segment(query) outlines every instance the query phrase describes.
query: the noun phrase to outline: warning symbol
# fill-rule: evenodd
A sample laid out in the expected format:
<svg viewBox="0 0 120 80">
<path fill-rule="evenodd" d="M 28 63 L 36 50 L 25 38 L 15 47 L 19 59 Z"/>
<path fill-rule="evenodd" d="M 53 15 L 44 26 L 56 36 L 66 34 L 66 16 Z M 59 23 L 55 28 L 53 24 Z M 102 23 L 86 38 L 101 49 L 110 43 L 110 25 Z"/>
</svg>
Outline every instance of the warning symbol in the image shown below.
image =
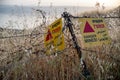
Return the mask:
<svg viewBox="0 0 120 80">
<path fill-rule="evenodd" d="M 46 40 L 44 41 L 47 41 L 53 38 L 51 33 L 50 30 L 48 30 Z"/>
<path fill-rule="evenodd" d="M 88 22 L 87 20 L 86 22 L 84 30 L 84 33 L 95 32 Z"/>
<path fill-rule="evenodd" d="M 110 44 L 111 42 L 110 38 L 108 34 L 108 28 L 105 26 L 107 26 L 104 20 L 105 19 L 99 18 L 81 18 L 79 19 L 80 25 L 80 31 L 82 35 L 82 41 L 84 45 L 81 47 L 91 47 L 95 46 L 93 47 L 100 46 Z"/>
<path fill-rule="evenodd" d="M 64 50 L 65 47 L 64 36 L 62 32 L 62 18 L 60 18 L 58 19 L 48 26 L 48 28 L 46 32 L 48 33 L 46 35 L 45 33 L 44 40 L 44 45 L 46 50 L 46 54 L 51 55 L 49 54 L 53 54 L 60 51 Z"/>
</svg>

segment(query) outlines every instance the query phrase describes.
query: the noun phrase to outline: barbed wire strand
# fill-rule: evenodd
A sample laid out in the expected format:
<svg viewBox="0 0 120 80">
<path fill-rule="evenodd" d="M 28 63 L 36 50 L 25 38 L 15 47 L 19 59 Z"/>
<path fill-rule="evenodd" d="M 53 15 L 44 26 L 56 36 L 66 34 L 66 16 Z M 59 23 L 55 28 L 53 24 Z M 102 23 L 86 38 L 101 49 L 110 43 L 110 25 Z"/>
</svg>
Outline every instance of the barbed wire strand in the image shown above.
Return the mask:
<svg viewBox="0 0 120 80">
<path fill-rule="evenodd" d="M 85 16 L 85 17 L 73 16 L 71 15 L 72 18 L 120 18 L 120 16 L 116 16 L 106 17 L 93 17 Z"/>
<path fill-rule="evenodd" d="M 14 36 L 10 36 L 0 37 L 0 39 L 12 38 L 21 37 L 27 37 L 36 36 L 42 34 L 48 34 L 46 33 L 37 33 L 39 34 L 34 34 L 30 35 L 32 34 L 27 34 Z"/>
<path fill-rule="evenodd" d="M 24 50 L 29 50 L 33 48 L 31 47 L 37 47 L 43 45 L 44 45 L 44 43 L 40 43 L 36 45 L 31 45 L 33 46 L 26 49 Z M 0 49 L 1 52 L 8 52 L 11 54 L 18 53 L 16 52 L 21 51 L 21 49 L 17 50 L 18 51 L 12 52 L 10 53 L 10 52 L 3 49 Z M 90 52 L 94 52 L 97 53 L 99 51 L 85 49 L 83 48 L 81 48 L 81 50 Z M 120 62 L 120 60 L 117 59 L 112 56 L 111 56 L 108 54 L 106 54 L 107 56 L 114 60 L 118 62 Z M 69 49 L 70 51 L 70 48 L 65 48 L 64 50 L 59 53 L 62 53 Z M 22 47 L 26 47 L 24 46 L 19 46 Z M 74 48 L 75 47 L 71 48 L 74 49 Z M 43 51 L 43 50 L 44 49 L 40 50 Z"/>
</svg>

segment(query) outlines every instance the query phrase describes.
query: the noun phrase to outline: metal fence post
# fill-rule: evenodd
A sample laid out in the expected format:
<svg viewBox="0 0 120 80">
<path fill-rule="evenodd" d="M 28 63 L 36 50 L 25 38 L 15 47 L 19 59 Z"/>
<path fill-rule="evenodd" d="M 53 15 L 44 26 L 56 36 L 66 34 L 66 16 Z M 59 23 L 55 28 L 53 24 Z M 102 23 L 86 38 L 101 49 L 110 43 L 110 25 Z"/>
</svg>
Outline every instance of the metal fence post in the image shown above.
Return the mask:
<svg viewBox="0 0 120 80">
<path fill-rule="evenodd" d="M 70 18 L 70 17 L 74 17 L 73 16 L 66 12 L 63 12 L 62 17 L 64 18 L 65 22 L 65 23 L 64 27 L 68 27 L 69 29 L 70 35 L 71 33 L 72 38 L 75 48 L 77 51 L 80 61 L 82 61 L 83 68 L 82 73 L 86 78 L 90 75 L 90 73 L 87 69 L 87 67 L 85 61 L 82 60 L 82 53 L 81 48 L 78 44 L 77 39 L 76 37 L 72 26 L 73 26 L 73 24 Z"/>
</svg>

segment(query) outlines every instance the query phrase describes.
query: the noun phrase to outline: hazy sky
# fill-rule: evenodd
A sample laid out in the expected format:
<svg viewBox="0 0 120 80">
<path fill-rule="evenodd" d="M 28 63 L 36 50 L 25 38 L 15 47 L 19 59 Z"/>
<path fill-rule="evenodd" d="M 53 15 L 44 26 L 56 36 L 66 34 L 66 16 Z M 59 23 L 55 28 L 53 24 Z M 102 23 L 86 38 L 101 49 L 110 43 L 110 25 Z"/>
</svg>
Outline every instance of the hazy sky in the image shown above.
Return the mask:
<svg viewBox="0 0 120 80">
<path fill-rule="evenodd" d="M 38 2 L 40 1 L 41 5 L 44 6 L 48 6 L 52 3 L 53 6 L 94 6 L 96 2 L 100 2 L 98 3 L 103 4 L 104 2 L 105 6 L 116 6 L 120 5 L 120 0 L 4 0 L 0 0 L 0 4 L 13 5 L 27 5 L 25 6 L 34 5 L 32 6 L 37 5 Z"/>
</svg>

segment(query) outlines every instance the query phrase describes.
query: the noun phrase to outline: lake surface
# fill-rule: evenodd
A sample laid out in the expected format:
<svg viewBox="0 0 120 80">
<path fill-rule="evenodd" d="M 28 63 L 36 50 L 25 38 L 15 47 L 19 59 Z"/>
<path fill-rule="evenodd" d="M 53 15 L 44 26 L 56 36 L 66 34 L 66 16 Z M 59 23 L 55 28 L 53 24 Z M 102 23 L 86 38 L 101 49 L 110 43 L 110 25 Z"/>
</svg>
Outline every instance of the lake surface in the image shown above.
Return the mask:
<svg viewBox="0 0 120 80">
<path fill-rule="evenodd" d="M 32 6 L 18 6 L 4 5 L 0 5 L 0 27 L 15 28 L 23 29 L 24 28 L 33 28 L 40 25 L 42 22 L 42 18 L 41 14 L 37 11 L 35 10 L 39 10 L 38 9 L 43 11 L 45 16 L 46 16 L 47 25 L 48 24 L 49 24 L 56 18 L 62 17 L 61 16 L 61 14 L 65 11 L 67 11 L 73 15 L 77 15 L 86 11 L 96 10 L 94 9 L 96 8 L 90 7 L 86 7 L 70 6 L 52 6 L 54 7 L 50 6 L 52 7 L 46 6 L 38 6 L 40 7 Z"/>
</svg>

